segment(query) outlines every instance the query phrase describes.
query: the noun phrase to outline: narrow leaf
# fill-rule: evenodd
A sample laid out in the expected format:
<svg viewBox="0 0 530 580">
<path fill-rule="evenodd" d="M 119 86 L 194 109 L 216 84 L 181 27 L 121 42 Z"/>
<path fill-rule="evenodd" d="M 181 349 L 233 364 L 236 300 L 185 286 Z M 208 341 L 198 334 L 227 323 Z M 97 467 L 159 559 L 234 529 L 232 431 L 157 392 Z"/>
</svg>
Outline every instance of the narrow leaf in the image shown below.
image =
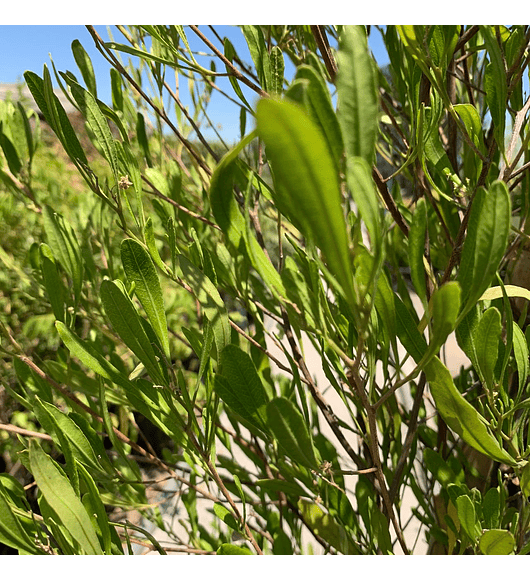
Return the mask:
<svg viewBox="0 0 530 580">
<path fill-rule="evenodd" d="M 116 283 L 109 280 L 104 280 L 101 285 L 100 293 L 105 311 L 114 329 L 123 341 L 144 365 L 152 380 L 156 383 L 162 385 L 166 384 L 152 344 L 141 322 L 138 314 L 132 302 L 122 291 Z"/>
<path fill-rule="evenodd" d="M 291 401 L 283 397 L 279 397 L 270 401 L 267 406 L 267 412 L 268 426 L 280 446 L 286 455 L 294 462 L 302 465 L 310 469 L 316 469 L 318 465 L 314 450 L 312 441 L 304 418 L 300 412 Z"/>
<path fill-rule="evenodd" d="M 438 411 L 449 427 L 458 435 L 471 446 L 485 455 L 495 460 L 508 465 L 517 465 L 516 461 L 502 448 L 490 432 L 483 419 L 476 410 L 462 395 L 457 389 L 449 371 L 436 356 L 425 368 L 425 374 Z"/>
<path fill-rule="evenodd" d="M 339 51 L 337 55 L 338 74 L 337 79 L 338 107 L 338 117 L 342 130 L 346 151 L 348 157 L 362 157 L 371 166 L 374 160 L 375 145 L 378 122 L 378 100 L 376 80 L 374 69 L 373 60 L 369 53 L 365 27 L 359 26 L 344 26 L 339 36 Z"/>
<path fill-rule="evenodd" d="M 341 196 L 338 175 L 327 145 L 320 131 L 300 107 L 289 102 L 268 99 L 258 102 L 256 114 L 258 132 L 266 144 L 266 151 L 273 170 L 276 187 L 273 197 L 280 211 L 307 237 L 312 238 L 322 251 L 331 272 L 340 284 L 351 306 L 355 305 L 352 268 L 349 250 L 349 240 L 341 202 Z"/>
<path fill-rule="evenodd" d="M 59 521 L 79 544 L 82 550 L 88 555 L 102 555 L 102 550 L 89 517 L 83 505 L 68 481 L 54 463 L 33 439 L 30 443 L 29 457 L 31 470 L 39 489 L 52 509 L 57 515 Z"/>
<path fill-rule="evenodd" d="M 135 293 L 144 308 L 153 328 L 161 342 L 166 358 L 170 359 L 168 331 L 162 292 L 159 279 L 152 260 L 146 249 L 139 243 L 132 239 L 124 239 L 121 245 L 121 257 L 123 266 L 129 282 L 135 283 Z"/>
</svg>

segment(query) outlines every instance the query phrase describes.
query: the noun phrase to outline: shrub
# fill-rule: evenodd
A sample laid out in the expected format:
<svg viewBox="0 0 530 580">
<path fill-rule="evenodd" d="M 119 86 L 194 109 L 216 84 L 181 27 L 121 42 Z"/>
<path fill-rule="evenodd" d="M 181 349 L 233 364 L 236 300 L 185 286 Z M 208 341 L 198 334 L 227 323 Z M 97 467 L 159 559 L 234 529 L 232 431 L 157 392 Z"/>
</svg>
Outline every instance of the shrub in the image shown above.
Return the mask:
<svg viewBox="0 0 530 580">
<path fill-rule="evenodd" d="M 528 63 L 528 26 L 425 26 L 240 26 L 253 63 L 245 64 L 230 41 L 193 26 L 118 26 L 125 42 L 104 42 L 93 27 L 87 27 L 97 48 L 111 65 L 112 105 L 101 102 L 90 58 L 78 40 L 71 45 L 81 78 L 68 71 L 54 74 L 79 113 L 69 118 L 53 91 L 50 70 L 23 76 L 46 122 L 29 123 L 34 114 L 21 106 L 2 104 L 0 139 L 3 156 L 0 208 L 14 232 L 3 240 L 0 317 L 4 411 L 1 442 L 6 469 L 0 476 L 0 542 L 21 554 L 124 554 L 136 550 L 230 554 L 383 554 L 425 552 L 451 554 L 526 554 L 530 549 L 528 496 L 530 491 L 527 303 L 530 285 L 525 276 L 529 207 L 527 109 L 522 86 Z M 214 134 L 207 106 L 214 97 L 227 98 L 239 108 L 240 141 L 230 147 Z M 366 38 L 381 33 L 391 63 L 381 69 L 371 56 Z M 194 109 L 184 107 L 178 92 L 187 81 Z M 191 35 L 211 54 L 206 60 L 189 46 Z M 455 347 L 464 352 L 466 363 L 454 370 Z M 293 78 L 285 74 L 287 60 L 295 66 Z M 44 142 L 41 125 L 55 134 Z"/>
</svg>

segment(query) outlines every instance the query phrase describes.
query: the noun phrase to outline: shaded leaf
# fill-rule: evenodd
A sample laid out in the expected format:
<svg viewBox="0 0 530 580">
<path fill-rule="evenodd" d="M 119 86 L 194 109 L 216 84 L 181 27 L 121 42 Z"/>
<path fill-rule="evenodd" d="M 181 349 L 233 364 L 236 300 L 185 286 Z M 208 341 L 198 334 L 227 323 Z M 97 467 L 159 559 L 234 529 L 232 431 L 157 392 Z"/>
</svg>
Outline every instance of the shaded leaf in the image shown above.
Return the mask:
<svg viewBox="0 0 530 580">
<path fill-rule="evenodd" d="M 270 401 L 267 406 L 267 425 L 285 454 L 294 462 L 302 465 L 310 469 L 316 469 L 318 465 L 309 431 L 305 422 L 304 418 L 300 412 L 290 400 L 282 397 L 278 397 Z"/>
</svg>

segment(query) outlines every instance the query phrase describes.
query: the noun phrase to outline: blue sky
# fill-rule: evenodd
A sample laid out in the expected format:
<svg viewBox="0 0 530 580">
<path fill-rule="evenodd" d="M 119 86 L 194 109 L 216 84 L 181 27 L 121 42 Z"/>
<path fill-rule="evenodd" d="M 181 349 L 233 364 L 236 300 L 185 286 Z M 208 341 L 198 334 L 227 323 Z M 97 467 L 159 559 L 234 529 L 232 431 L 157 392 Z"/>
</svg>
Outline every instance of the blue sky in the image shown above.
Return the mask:
<svg viewBox="0 0 530 580">
<path fill-rule="evenodd" d="M 24 70 L 31 70 L 41 76 L 45 62 L 52 73 L 50 55 L 58 71 L 69 70 L 81 78 L 71 50 L 71 42 L 77 38 L 91 57 L 95 71 L 98 88 L 98 97 L 107 103 L 111 102 L 109 65 L 100 53 L 95 49 L 93 40 L 83 25 L 16 25 L 0 25 L 0 82 L 11 83 L 22 81 Z M 214 91 L 208 111 L 215 123 L 221 125 L 220 133 L 230 144 L 239 138 L 239 108 L 218 95 Z M 242 34 L 237 27 L 224 25 L 215 27 L 221 37 L 228 36 L 241 58 L 246 62 L 252 62 Z M 379 33 L 374 27 L 370 36 L 371 49 L 381 65 L 387 62 L 386 52 Z M 186 30 L 192 49 L 205 50 L 206 48 L 191 31 Z M 226 78 L 219 78 L 217 84 L 233 96 L 233 92 Z M 97 24 L 95 28 L 104 40 L 109 39 L 107 26 Z M 110 27 L 114 40 L 121 41 L 122 37 L 115 27 Z M 251 93 L 245 93 L 250 103 L 254 101 L 255 95 Z M 180 97 L 186 104 L 186 91 L 184 86 Z M 206 35 L 211 37 L 207 26 L 200 26 Z M 286 69 L 286 76 L 292 73 L 292 67 Z"/>
</svg>

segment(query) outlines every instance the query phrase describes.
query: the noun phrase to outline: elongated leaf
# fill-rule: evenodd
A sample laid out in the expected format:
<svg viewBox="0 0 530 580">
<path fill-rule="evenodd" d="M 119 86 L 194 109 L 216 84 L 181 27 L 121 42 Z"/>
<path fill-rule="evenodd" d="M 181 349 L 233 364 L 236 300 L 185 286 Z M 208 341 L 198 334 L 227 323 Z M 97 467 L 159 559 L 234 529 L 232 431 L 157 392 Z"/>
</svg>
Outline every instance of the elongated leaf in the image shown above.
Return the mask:
<svg viewBox="0 0 530 580">
<path fill-rule="evenodd" d="M 196 297 L 203 309 L 206 317 L 212 326 L 218 356 L 222 351 L 231 341 L 231 333 L 227 310 L 225 305 L 217 289 L 206 275 L 197 268 L 184 256 L 181 253 L 177 258 L 185 280 L 191 287 Z"/>
<path fill-rule="evenodd" d="M 61 321 L 56 321 L 55 326 L 62 340 L 71 353 L 90 369 L 102 377 L 109 379 L 123 386 L 127 384 L 127 379 L 108 361 L 93 347 L 88 343 L 83 341 L 69 329 Z"/>
<path fill-rule="evenodd" d="M 318 465 L 314 450 L 312 441 L 304 418 L 300 412 L 290 400 L 282 397 L 278 397 L 270 401 L 267 406 L 267 421 L 269 429 L 273 434 L 279 445 L 287 456 L 294 462 L 302 465 L 310 469 L 315 469 Z"/>
<path fill-rule="evenodd" d="M 163 385 L 167 383 L 161 371 L 154 349 L 135 308 L 131 301 L 122 291 L 116 283 L 109 280 L 104 280 L 101 285 L 100 293 L 105 311 L 114 329 L 123 341 L 144 365 L 152 380 L 158 384 Z"/>
<path fill-rule="evenodd" d="M 305 236 L 313 239 L 323 252 L 329 268 L 341 286 L 351 306 L 355 305 L 352 268 L 349 250 L 349 241 L 341 201 L 340 187 L 334 163 L 324 138 L 311 119 L 296 105 L 283 101 L 268 99 L 259 101 L 256 112 L 258 133 L 264 139 L 267 154 L 272 166 L 276 187 L 273 197 L 279 209 Z"/>
<path fill-rule="evenodd" d="M 438 411 L 449 427 L 465 441 L 474 448 L 494 460 L 509 465 L 517 465 L 516 461 L 502 448 L 490 432 L 483 419 L 472 405 L 467 401 L 457 389 L 449 371 L 436 356 L 425 368 L 425 374 Z"/>
<path fill-rule="evenodd" d="M 273 91 L 273 81 L 271 71 L 271 65 L 270 60 L 262 30 L 259 26 L 253 25 L 242 25 L 241 29 L 244 35 L 262 87 L 267 92 Z"/>
<path fill-rule="evenodd" d="M 107 120 L 101 111 L 94 96 L 80 85 L 71 81 L 70 86 L 73 96 L 86 119 L 104 156 L 109 164 L 117 183 L 119 177 L 118 158 L 115 144 Z"/>
<path fill-rule="evenodd" d="M 326 540 L 326 541 L 340 552 L 347 554 L 351 553 L 349 540 L 344 528 L 337 523 L 330 514 L 325 513 L 319 505 L 312 501 L 302 499 L 298 501 L 298 507 L 309 527 L 317 534 Z"/>
<path fill-rule="evenodd" d="M 48 69 L 44 64 L 43 74 L 44 80 L 33 72 L 27 71 L 23 74 L 27 84 L 37 105 L 47 121 L 59 139 L 69 156 L 73 159 L 79 161 L 85 165 L 89 164 L 75 132 L 64 109 L 56 95 L 54 94 Z"/>
<path fill-rule="evenodd" d="M 468 232 L 463 248 L 458 280 L 462 289 L 463 308 L 460 314 L 460 320 L 467 314 L 491 283 L 506 249 L 511 222 L 511 204 L 510 197 L 506 184 L 501 181 L 495 181 L 487 191 L 482 188 L 478 190 L 474 200 L 469 221 Z"/>
<path fill-rule="evenodd" d="M 284 68 L 285 68 L 282 50 L 277 46 L 273 46 L 271 50 L 270 57 L 271 79 L 272 83 L 270 89 L 272 93 L 281 95 L 283 91 L 284 75 Z"/>
<path fill-rule="evenodd" d="M 480 539 L 479 546 L 483 554 L 488 555 L 508 555 L 513 553 L 516 543 L 515 539 L 512 533 L 507 530 L 499 529 L 489 529 L 491 530 L 486 530 Z"/>
<path fill-rule="evenodd" d="M 50 301 L 55 318 L 60 321 L 64 322 L 64 294 L 63 285 L 59 275 L 51 249 L 45 244 L 41 244 L 39 248 L 40 252 L 40 261 L 44 284 Z"/>
<path fill-rule="evenodd" d="M 476 527 L 476 513 L 474 505 L 470 497 L 466 495 L 460 495 L 456 500 L 456 507 L 459 520 L 462 527 L 472 542 L 475 542 L 477 530 Z"/>
<path fill-rule="evenodd" d="M 357 157 L 349 157 L 347 164 L 347 182 L 356 205 L 370 235 L 370 243 L 372 251 L 378 255 L 383 237 L 381 231 L 381 218 L 378 198 L 371 175 L 371 170 L 368 164 L 363 158 Z"/>
<path fill-rule="evenodd" d="M 83 505 L 68 481 L 54 463 L 33 439 L 30 443 L 29 457 L 31 470 L 39 489 L 50 506 L 57 515 L 59 521 L 79 544 L 82 550 L 88 555 L 102 555 L 102 550 L 89 517 Z"/>
<path fill-rule="evenodd" d="M 240 251 L 242 241 L 244 241 L 246 252 L 251 263 L 263 280 L 275 295 L 284 298 L 286 294 L 281 277 L 273 266 L 256 239 L 249 231 L 244 217 L 240 211 L 233 192 L 234 182 L 244 171 L 237 158 L 241 151 L 255 138 L 256 134 L 252 132 L 222 158 L 218 164 L 212 176 L 210 184 L 210 197 L 213 213 L 216 221 L 230 242 L 236 250 Z"/>
<path fill-rule="evenodd" d="M 124 239 L 121 245 L 121 260 L 128 280 L 135 283 L 135 292 L 143 307 L 163 347 L 166 358 L 170 358 L 167 323 L 161 286 L 155 267 L 147 250 L 139 243 L 132 239 Z"/>
<path fill-rule="evenodd" d="M 529 372 L 529 356 L 528 345 L 523 332 L 517 323 L 513 321 L 513 349 L 517 368 L 519 391 L 526 383 Z"/>
<path fill-rule="evenodd" d="M 346 151 L 348 157 L 362 157 L 371 166 L 374 160 L 375 145 L 378 122 L 378 99 L 376 81 L 373 62 L 368 50 L 366 32 L 364 26 L 344 26 L 339 36 L 339 51 L 337 55 L 338 72 L 337 77 L 338 109 L 338 117 L 342 130 Z"/>
<path fill-rule="evenodd" d="M 64 437 L 68 439 L 73 452 L 77 460 L 87 466 L 93 473 L 102 472 L 104 471 L 89 441 L 76 423 L 65 414 L 60 411 L 55 406 L 50 404 L 45 401 L 39 401 L 45 411 L 53 418 L 56 425 Z"/>
<path fill-rule="evenodd" d="M 398 338 L 408 353 L 417 364 L 421 361 L 427 349 L 427 344 L 424 337 L 417 328 L 417 324 L 405 305 L 397 295 L 394 295 L 394 299 L 396 316 L 396 326 Z"/>
<path fill-rule="evenodd" d="M 49 206 L 43 207 L 43 216 L 44 226 L 48 240 L 54 259 L 59 261 L 72 280 L 76 298 L 80 295 L 83 278 L 83 267 L 80 247 L 75 233 L 71 227 L 62 216 L 58 214 Z"/>
<path fill-rule="evenodd" d="M 249 355 L 236 346 L 229 344 L 222 350 L 220 364 L 220 372 L 216 375 L 214 384 L 216 392 L 227 405 L 244 418 L 266 432 L 266 418 L 265 408 L 268 402 L 268 397 L 252 360 Z"/>
<path fill-rule="evenodd" d="M 486 94 L 486 100 L 489 107 L 494 126 L 494 131 L 495 139 L 500 150 L 504 153 L 505 147 L 505 122 L 507 91 L 507 79 L 504 64 L 504 58 L 501 49 L 491 26 L 484 26 L 481 28 L 490 61 L 486 67 L 484 83 Z"/>
<path fill-rule="evenodd" d="M 424 259 L 427 225 L 427 210 L 424 198 L 420 198 L 416 204 L 414 211 L 414 218 L 409 229 L 408 246 L 408 254 L 411 279 L 417 294 L 426 306 L 426 285 Z"/>
<path fill-rule="evenodd" d="M 14 549 L 23 551 L 34 555 L 38 555 L 43 553 L 36 545 L 22 526 L 18 518 L 13 511 L 10 503 L 7 498 L 8 496 L 1 479 L 0 480 L 0 542 Z"/>
<path fill-rule="evenodd" d="M 303 104 L 313 120 L 320 128 L 326 140 L 337 166 L 339 168 L 344 150 L 342 134 L 340 125 L 336 114 L 334 110 L 329 91 L 324 80 L 313 67 L 307 65 L 303 65 L 297 68 L 296 79 L 303 81 Z"/>
<path fill-rule="evenodd" d="M 489 308 L 482 316 L 477 326 L 474 341 L 477 346 L 476 352 L 479 374 L 489 388 L 493 387 L 495 365 L 497 364 L 499 341 L 501 338 L 502 330 L 501 315 L 497 308 Z"/>
<path fill-rule="evenodd" d="M 78 39 L 77 39 L 72 42 L 71 48 L 76 62 L 81 72 L 84 81 L 89 92 L 97 99 L 97 93 L 96 80 L 92 63 L 88 54 Z"/>
<path fill-rule="evenodd" d="M 460 308 L 460 297 L 461 291 L 457 282 L 448 282 L 436 290 L 432 298 L 432 316 L 433 320 L 432 325 L 432 335 L 428 350 L 436 353 L 446 341 L 450 333 L 454 330 L 457 318 Z"/>
<path fill-rule="evenodd" d="M 232 544 L 225 543 L 220 546 L 217 551 L 217 555 L 227 555 L 231 556 L 238 555 L 252 555 L 252 552 L 246 548 L 242 547 Z"/>
</svg>

